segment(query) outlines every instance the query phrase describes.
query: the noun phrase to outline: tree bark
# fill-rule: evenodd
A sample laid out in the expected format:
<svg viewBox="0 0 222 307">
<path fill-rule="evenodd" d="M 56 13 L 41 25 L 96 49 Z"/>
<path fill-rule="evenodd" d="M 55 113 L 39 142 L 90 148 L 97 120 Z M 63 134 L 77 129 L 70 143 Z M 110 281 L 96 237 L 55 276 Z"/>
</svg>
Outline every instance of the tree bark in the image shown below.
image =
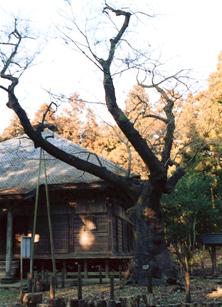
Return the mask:
<svg viewBox="0 0 222 307">
<path fill-rule="evenodd" d="M 142 193 L 138 200 L 135 212 L 135 225 L 136 229 L 135 240 L 134 272 L 133 278 L 140 285 L 149 285 L 149 277 L 163 278 L 173 278 L 172 272 L 174 271 L 167 247 L 165 243 L 164 233 L 161 221 L 160 208 L 160 201 L 161 193 L 157 191 L 153 190 L 151 186 L 148 186 Z"/>
</svg>

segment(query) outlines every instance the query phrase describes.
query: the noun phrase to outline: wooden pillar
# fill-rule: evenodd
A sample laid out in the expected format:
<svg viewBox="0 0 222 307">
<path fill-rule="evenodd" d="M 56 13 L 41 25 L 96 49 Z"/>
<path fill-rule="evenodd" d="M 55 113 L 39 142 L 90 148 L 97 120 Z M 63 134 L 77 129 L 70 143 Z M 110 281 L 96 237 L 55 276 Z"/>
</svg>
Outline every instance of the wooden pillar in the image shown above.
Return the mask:
<svg viewBox="0 0 222 307">
<path fill-rule="evenodd" d="M 9 277 L 10 279 L 12 272 L 12 265 L 13 247 L 13 215 L 11 211 L 9 210 L 8 209 L 7 220 L 7 224 L 6 241 L 6 254 L 5 271 L 6 277 Z"/>
<path fill-rule="evenodd" d="M 111 201 L 110 199 L 106 199 L 107 207 L 108 223 L 108 238 L 107 242 L 108 246 L 107 247 L 109 252 L 112 252 L 113 250 L 113 235 L 112 214 L 112 206 Z"/>
<path fill-rule="evenodd" d="M 107 258 L 105 261 L 105 277 L 108 278 L 109 278 L 109 261 Z"/>
<path fill-rule="evenodd" d="M 64 260 L 63 263 L 62 271 L 64 276 L 64 279 L 67 279 L 67 269 L 66 260 Z"/>
<path fill-rule="evenodd" d="M 211 248 L 211 252 L 212 264 L 212 273 L 215 274 L 216 274 L 217 261 L 216 256 L 216 247 L 214 244 Z"/>
<path fill-rule="evenodd" d="M 86 258 L 84 261 L 84 279 L 88 279 L 88 264 Z"/>
</svg>

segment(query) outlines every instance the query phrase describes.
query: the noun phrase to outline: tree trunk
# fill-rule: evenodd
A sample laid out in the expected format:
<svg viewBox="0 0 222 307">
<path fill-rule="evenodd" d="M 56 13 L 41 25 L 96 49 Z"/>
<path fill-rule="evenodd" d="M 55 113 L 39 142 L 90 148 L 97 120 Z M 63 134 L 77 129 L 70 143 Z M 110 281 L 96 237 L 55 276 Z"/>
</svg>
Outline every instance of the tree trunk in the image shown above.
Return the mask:
<svg viewBox="0 0 222 307">
<path fill-rule="evenodd" d="M 185 271 L 185 292 L 186 298 L 185 296 L 186 303 L 191 303 L 191 299 L 190 284 L 190 273 L 189 271 Z"/>
<path fill-rule="evenodd" d="M 173 277 L 172 263 L 165 242 L 163 227 L 161 223 L 160 209 L 160 200 L 161 194 L 156 191 L 143 191 L 138 200 L 135 212 L 135 224 L 136 228 L 135 241 L 134 270 L 134 278 L 137 283 L 141 285 L 149 285 L 149 276 L 160 278 L 176 278 L 175 273 Z"/>
</svg>

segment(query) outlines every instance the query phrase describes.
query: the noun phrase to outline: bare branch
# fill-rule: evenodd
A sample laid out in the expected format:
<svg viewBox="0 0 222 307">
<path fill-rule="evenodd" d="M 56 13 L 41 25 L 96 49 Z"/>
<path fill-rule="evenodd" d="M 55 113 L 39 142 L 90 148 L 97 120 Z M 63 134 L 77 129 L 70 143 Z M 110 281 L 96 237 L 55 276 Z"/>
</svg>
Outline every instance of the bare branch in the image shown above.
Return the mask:
<svg viewBox="0 0 222 307">
<path fill-rule="evenodd" d="M 100 62 L 103 68 L 104 76 L 104 85 L 106 104 L 109 111 L 113 117 L 119 127 L 132 145 L 138 153 L 150 171 L 150 179 L 154 182 L 166 181 L 166 174 L 164 170 L 163 166 L 149 147 L 146 141 L 140 134 L 127 117 L 122 110 L 118 107 L 116 99 L 115 90 L 111 74 L 110 69 L 115 53 L 116 47 L 128 26 L 131 14 L 127 12 L 120 10 L 116 10 L 111 7 L 106 5 L 104 12 L 110 11 L 115 13 L 118 16 L 124 16 L 124 20 L 122 26 L 117 34 L 114 39 L 111 39 L 110 44 L 109 56 L 108 56 L 107 60 L 101 59 Z"/>
<path fill-rule="evenodd" d="M 7 92 L 8 92 L 8 89 L 5 87 L 1 85 L 0 84 L 0 88 Z"/>
<path fill-rule="evenodd" d="M 63 34 L 66 39 L 66 43 L 68 43 L 69 40 L 83 55 L 95 65 L 101 70 L 102 70 L 101 68 L 96 61 L 95 61 L 86 53 L 81 46 L 81 44 L 76 41 L 69 36 L 63 32 L 62 34 Z M 100 62 L 99 60 L 98 62 Z"/>
<path fill-rule="evenodd" d="M 87 46 L 88 49 L 97 62 L 99 62 L 99 59 L 96 55 L 92 50 L 91 45 L 90 47 L 89 41 L 87 36 L 80 28 L 77 23 L 73 20 L 73 22 L 75 26 L 79 32 L 84 38 L 86 42 Z"/>
<path fill-rule="evenodd" d="M 6 75 L 5 74 L 9 67 L 13 61 L 14 57 L 16 56 L 17 52 L 22 40 L 22 36 L 20 34 L 17 29 L 17 19 L 15 19 L 14 25 L 14 29 L 12 33 L 9 34 L 9 40 L 13 37 L 15 37 L 17 40 L 18 41 L 14 44 L 13 45 L 14 47 L 10 55 L 7 59 L 0 73 L 1 77 L 4 78 L 8 79 Z M 5 44 L 7 44 L 6 42 Z M 9 42 L 10 44 L 10 41 Z"/>
<path fill-rule="evenodd" d="M 110 6 L 106 3 L 106 5 L 104 9 L 104 12 L 110 11 L 116 14 L 116 16 L 124 16 L 124 23 L 123 23 L 121 28 L 118 32 L 116 36 L 112 39 L 110 39 L 110 47 L 109 54 L 107 60 L 106 59 L 107 64 L 111 65 L 111 63 L 112 63 L 115 51 L 115 49 L 120 40 L 127 28 L 128 27 L 131 14 L 131 13 L 121 10 L 115 9 Z"/>
<path fill-rule="evenodd" d="M 50 97 L 50 99 L 53 99 L 59 101 L 60 103 L 62 102 L 66 103 L 65 102 L 69 101 L 70 97 L 66 96 L 63 94 L 57 94 L 53 93 L 50 91 L 46 89 L 45 90 L 48 94 Z M 99 101 L 92 101 L 84 99 L 81 98 L 81 99 L 76 98 L 77 101 L 81 101 L 88 104 L 93 104 L 105 106 L 105 102 Z"/>
<path fill-rule="evenodd" d="M 165 107 L 163 109 L 166 115 L 166 120 L 161 117 L 157 118 L 165 122 L 167 125 L 163 150 L 162 151 L 162 161 L 167 170 L 168 166 L 168 162 L 170 158 L 171 149 L 172 149 L 174 131 L 175 129 L 175 118 L 173 112 L 174 103 L 175 101 L 167 94 L 165 90 L 164 90 L 158 85 L 153 83 L 150 87 L 151 88 L 152 87 L 156 89 L 157 91 L 165 101 L 166 103 Z M 147 85 L 143 87 L 147 88 Z M 151 116 L 154 117 L 156 116 Z"/>
<path fill-rule="evenodd" d="M 137 76 L 137 80 L 139 84 L 139 85 L 145 88 L 154 88 L 159 93 L 161 98 L 165 101 L 165 106 L 163 109 L 166 115 L 166 119 L 165 119 L 161 117 L 152 116 L 150 117 L 155 117 L 160 120 L 164 121 L 167 125 L 166 131 L 164 139 L 164 144 L 162 152 L 162 160 L 161 160 L 167 170 L 168 168 L 168 164 L 170 160 L 170 156 L 174 138 L 175 124 L 175 118 L 173 112 L 173 108 L 176 100 L 180 99 L 182 95 L 180 95 L 173 90 L 169 91 L 164 90 L 160 85 L 170 80 L 175 80 L 176 82 L 184 84 L 185 83 L 180 80 L 180 75 L 183 70 L 181 70 L 175 74 L 167 77 L 157 82 L 154 81 L 155 75 L 155 70 L 155 66 L 151 73 L 152 80 L 150 85 L 144 84 L 139 82 Z"/>
<path fill-rule="evenodd" d="M 165 118 L 158 115 L 152 114 L 147 114 L 149 115 L 144 115 L 143 119 L 144 118 L 154 118 L 163 122 L 166 124 L 168 124 L 168 120 Z"/>
</svg>

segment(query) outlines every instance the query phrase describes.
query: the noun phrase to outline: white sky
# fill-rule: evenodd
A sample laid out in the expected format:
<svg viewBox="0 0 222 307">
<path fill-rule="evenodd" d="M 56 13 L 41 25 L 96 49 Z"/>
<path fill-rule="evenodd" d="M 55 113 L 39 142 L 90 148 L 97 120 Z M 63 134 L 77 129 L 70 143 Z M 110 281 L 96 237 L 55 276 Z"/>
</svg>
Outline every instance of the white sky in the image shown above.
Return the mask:
<svg viewBox="0 0 222 307">
<path fill-rule="evenodd" d="M 222 26 L 222 0 L 123 0 L 117 1 L 121 7 L 156 15 L 154 19 L 141 16 L 142 25 L 134 21 L 134 29 L 141 41 L 146 40 L 151 46 L 153 53 L 156 57 L 161 56 L 161 61 L 168 64 L 169 69 L 173 68 L 174 72 L 180 69 L 191 68 L 193 76 L 198 78 L 200 87 L 204 86 L 209 75 L 216 67 L 217 57 L 222 48 L 221 34 Z M 66 0 L 0 0 L 0 27 L 9 23 L 10 17 L 17 16 L 30 20 L 30 25 L 41 39 L 41 45 L 42 51 L 36 60 L 37 64 L 28 70 L 22 78 L 16 92 L 21 103 L 30 115 L 44 102 L 49 102 L 49 97 L 45 90 L 51 90 L 58 93 L 62 93 L 68 96 L 75 91 L 79 92 L 81 97 L 95 101 L 103 99 L 103 94 L 101 81 L 102 77 L 99 71 L 83 57 L 68 48 L 63 46 L 59 38 L 53 39 L 56 35 L 55 28 L 62 20 L 61 16 L 64 12 Z M 78 21 L 84 23 L 87 16 L 96 17 L 101 9 L 102 0 L 73 0 L 73 9 Z M 6 107 L 7 98 L 0 93 L 1 108 L 0 119 L 0 132 L 8 125 L 8 121 L 13 112 Z M 117 80 L 119 94 L 126 95 L 134 81 L 125 77 Z M 100 24 L 100 33 L 103 29 L 103 24 Z M 137 28 L 143 30 L 137 33 Z"/>
</svg>

